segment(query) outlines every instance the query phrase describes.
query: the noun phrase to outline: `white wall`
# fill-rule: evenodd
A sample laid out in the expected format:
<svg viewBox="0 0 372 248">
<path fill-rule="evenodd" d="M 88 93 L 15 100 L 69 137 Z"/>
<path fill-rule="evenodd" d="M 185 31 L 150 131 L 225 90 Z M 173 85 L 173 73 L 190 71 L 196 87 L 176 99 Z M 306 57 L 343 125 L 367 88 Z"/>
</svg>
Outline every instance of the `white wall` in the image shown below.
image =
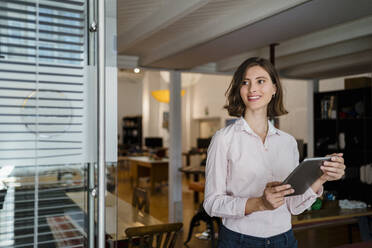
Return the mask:
<svg viewBox="0 0 372 248">
<path fill-rule="evenodd" d="M 165 89 L 169 89 L 169 84 L 161 76 L 159 71 L 145 71 L 143 82 L 142 97 L 143 101 L 142 103 L 143 131 L 143 138 L 148 137 L 163 137 L 163 145 L 168 148 L 169 144 L 169 134 L 168 130 L 162 127 L 163 117 L 163 112 L 169 112 L 169 103 L 161 103 L 156 100 L 151 96 L 151 92 L 155 90 Z"/>
<path fill-rule="evenodd" d="M 280 117 L 279 129 L 292 135 L 297 139 L 303 139 L 305 143 L 308 141 L 307 120 L 307 99 L 308 95 L 307 90 L 307 81 L 302 80 L 282 79 L 281 80 L 283 88 L 284 98 L 284 105 L 287 110 L 289 114 Z"/>
<path fill-rule="evenodd" d="M 118 108 L 117 114 L 118 114 L 117 122 L 118 128 L 118 134 L 120 137 L 120 143 L 122 143 L 122 118 L 125 116 L 131 116 L 142 115 L 142 78 L 137 79 L 129 78 L 119 72 L 118 75 L 118 88 L 117 92 Z"/>
<path fill-rule="evenodd" d="M 369 74 L 363 74 L 355 75 L 344 77 L 333 78 L 329 79 L 321 80 L 319 82 L 319 92 L 341 90 L 345 89 L 344 84 L 344 82 L 345 78 L 364 77 L 371 77 L 371 73 L 367 73 Z"/>
<path fill-rule="evenodd" d="M 198 82 L 193 87 L 193 98 L 194 98 L 192 103 L 193 107 L 193 111 L 192 115 L 193 119 L 198 119 L 212 117 L 221 117 L 222 120 L 228 118 L 227 112 L 223 108 L 226 102 L 225 93 L 231 81 L 232 76 L 218 75 L 206 75 L 201 76 Z"/>
<path fill-rule="evenodd" d="M 184 150 L 187 150 L 191 148 L 196 146 L 196 140 L 199 136 L 199 122 L 204 119 L 220 117 L 220 128 L 224 127 L 225 123 L 225 119 L 229 117 L 226 110 L 222 108 L 226 102 L 225 92 L 231 82 L 232 76 L 218 75 L 202 74 L 199 78 L 197 82 L 193 85 L 189 87 L 187 91 L 189 91 L 191 95 L 186 99 L 187 103 L 185 104 L 190 104 L 190 116 L 184 118 L 186 119 L 190 119 L 190 130 L 187 135 L 190 137 L 188 143 L 184 143 Z"/>
</svg>

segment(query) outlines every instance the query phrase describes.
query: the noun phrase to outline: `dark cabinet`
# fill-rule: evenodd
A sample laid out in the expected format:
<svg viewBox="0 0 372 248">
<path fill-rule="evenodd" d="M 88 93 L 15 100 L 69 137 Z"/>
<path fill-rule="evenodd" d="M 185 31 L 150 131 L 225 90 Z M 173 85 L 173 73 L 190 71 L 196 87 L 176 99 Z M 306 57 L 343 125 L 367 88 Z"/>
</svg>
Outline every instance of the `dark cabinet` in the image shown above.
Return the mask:
<svg viewBox="0 0 372 248">
<path fill-rule="evenodd" d="M 142 147 L 142 117 L 140 116 L 127 116 L 122 119 L 123 130 L 123 144 L 127 149 L 136 150 L 140 150 Z"/>
<path fill-rule="evenodd" d="M 372 163 L 372 112 L 371 108 L 372 104 L 372 87 L 367 88 L 351 89 L 337 91 L 323 92 L 314 94 L 314 152 L 315 156 L 323 156 L 337 152 L 342 152 L 344 155 L 345 163 L 347 167 L 346 172 L 345 179 L 333 182 L 327 182 L 324 189 L 335 191 L 339 199 L 345 198 L 365 201 L 370 204 L 372 203 L 372 185 L 360 182 L 360 167 Z"/>
</svg>

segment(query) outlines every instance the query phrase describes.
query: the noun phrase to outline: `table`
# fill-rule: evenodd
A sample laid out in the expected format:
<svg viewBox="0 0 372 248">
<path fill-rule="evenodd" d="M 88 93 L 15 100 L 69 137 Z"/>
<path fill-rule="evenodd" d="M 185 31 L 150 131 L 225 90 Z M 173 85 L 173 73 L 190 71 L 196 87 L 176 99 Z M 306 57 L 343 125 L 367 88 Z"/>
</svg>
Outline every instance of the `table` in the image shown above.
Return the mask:
<svg viewBox="0 0 372 248">
<path fill-rule="evenodd" d="M 315 228 L 338 226 L 343 225 L 348 225 L 349 233 L 349 242 L 352 242 L 351 224 L 355 224 L 358 223 L 358 218 L 365 216 L 372 216 L 372 208 L 355 209 L 326 208 L 328 209 L 324 209 L 308 211 L 296 216 L 292 216 L 292 226 L 294 231 L 309 230 L 308 236 L 310 236 L 309 241 L 314 240 L 311 236 L 315 235 Z"/>
<path fill-rule="evenodd" d="M 168 181 L 168 171 L 169 161 L 166 157 L 159 160 L 155 160 L 145 156 L 140 156 L 136 157 L 130 156 L 126 158 L 130 164 L 130 170 L 131 178 L 135 178 L 137 186 L 139 183 L 139 178 L 145 176 L 150 176 L 150 189 L 151 193 L 155 193 L 155 182 Z"/>
<path fill-rule="evenodd" d="M 348 224 L 347 222 L 351 222 L 350 224 L 357 223 L 357 218 L 364 216 L 372 216 L 372 208 L 356 209 L 347 209 L 331 208 L 329 209 L 312 210 L 296 216 L 292 216 L 292 225 L 294 230 L 301 230 L 306 229 L 310 227 L 318 227 L 322 226 L 335 224 L 344 222 L 344 223 Z"/>
<path fill-rule="evenodd" d="M 148 214 L 140 212 L 129 203 L 117 197 L 109 192 L 106 192 L 106 233 L 110 235 L 114 240 L 122 240 L 126 239 L 125 231 L 128 227 L 143 226 L 160 224 L 164 223 L 159 220 L 155 218 Z M 74 202 L 86 213 L 86 192 L 70 192 L 65 194 Z M 80 226 L 80 231 L 84 232 L 81 227 Z M 79 225 L 74 225 L 78 228 L 79 228 Z M 74 219 L 70 222 L 74 223 Z"/>
</svg>

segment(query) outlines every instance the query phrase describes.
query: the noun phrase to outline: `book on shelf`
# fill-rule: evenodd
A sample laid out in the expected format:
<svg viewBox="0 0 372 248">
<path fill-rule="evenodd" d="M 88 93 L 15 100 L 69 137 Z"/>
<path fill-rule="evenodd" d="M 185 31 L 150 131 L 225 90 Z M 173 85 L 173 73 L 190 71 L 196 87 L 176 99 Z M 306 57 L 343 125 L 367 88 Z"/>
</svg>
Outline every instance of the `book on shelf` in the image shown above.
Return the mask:
<svg viewBox="0 0 372 248">
<path fill-rule="evenodd" d="M 336 105 L 335 96 L 328 96 L 330 97 L 326 97 L 321 100 L 321 119 L 336 119 L 337 117 Z"/>
</svg>

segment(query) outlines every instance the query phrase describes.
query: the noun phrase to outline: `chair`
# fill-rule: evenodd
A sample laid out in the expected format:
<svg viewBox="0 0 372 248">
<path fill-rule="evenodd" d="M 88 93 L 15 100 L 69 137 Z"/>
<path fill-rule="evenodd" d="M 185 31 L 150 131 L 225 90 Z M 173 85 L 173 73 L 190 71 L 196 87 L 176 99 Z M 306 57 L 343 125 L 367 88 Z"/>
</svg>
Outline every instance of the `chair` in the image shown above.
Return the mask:
<svg viewBox="0 0 372 248">
<path fill-rule="evenodd" d="M 211 241 L 211 246 L 213 247 L 217 247 L 216 241 L 215 239 L 215 235 L 218 231 L 218 229 L 216 233 L 213 222 L 216 222 L 219 230 L 221 223 L 221 219 L 217 217 L 211 217 L 205 212 L 202 202 L 199 207 L 198 211 L 196 213 L 192 218 L 191 222 L 190 223 L 189 231 L 187 239 L 184 243 L 185 247 L 190 240 L 191 239 L 194 227 L 200 225 L 200 221 L 204 221 L 206 224 L 210 235 Z M 204 192 L 204 186 L 205 188 L 204 182 L 191 182 L 188 187 L 192 190 L 199 192 Z"/>
<path fill-rule="evenodd" d="M 182 223 L 171 223 L 169 224 L 163 224 L 146 226 L 138 227 L 130 227 L 125 230 L 126 235 L 129 241 L 129 248 L 135 247 L 144 248 L 154 248 L 152 247 L 161 248 L 159 247 L 166 248 L 171 248 L 175 247 L 176 242 L 176 238 L 181 229 L 183 225 Z"/>
<path fill-rule="evenodd" d="M 139 187 L 135 187 L 133 192 L 132 205 L 140 211 L 142 211 L 146 213 L 149 213 L 149 195 L 147 191 L 147 190 L 144 189 Z"/>
</svg>

